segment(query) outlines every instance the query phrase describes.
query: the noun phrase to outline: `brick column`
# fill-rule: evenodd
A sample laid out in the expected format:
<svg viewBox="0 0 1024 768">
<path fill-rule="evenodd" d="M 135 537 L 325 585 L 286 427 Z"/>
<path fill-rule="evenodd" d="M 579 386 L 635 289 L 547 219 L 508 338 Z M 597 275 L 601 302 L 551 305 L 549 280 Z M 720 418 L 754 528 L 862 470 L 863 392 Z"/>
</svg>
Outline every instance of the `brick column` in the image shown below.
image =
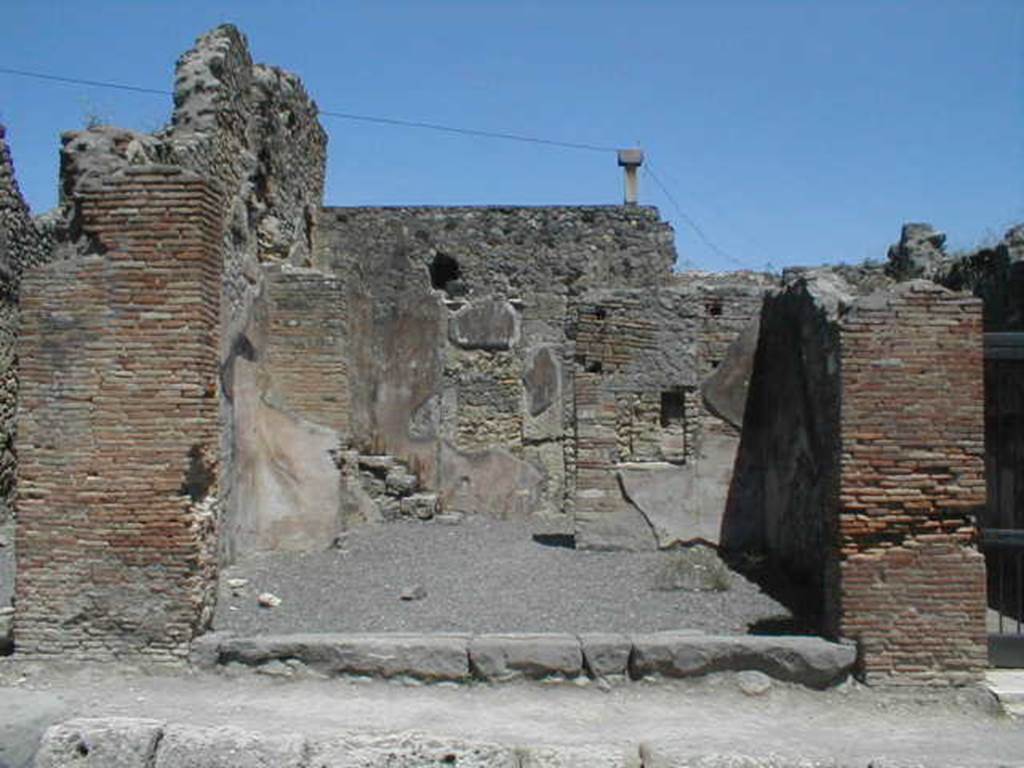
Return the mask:
<svg viewBox="0 0 1024 768">
<path fill-rule="evenodd" d="M 923 281 L 914 281 L 858 301 L 841 317 L 841 467 L 839 519 L 841 634 L 860 641 L 867 680 L 920 683 L 960 683 L 975 680 L 987 663 L 985 624 L 985 565 L 975 546 L 975 517 L 985 503 L 982 302 Z"/>
<path fill-rule="evenodd" d="M 18 347 L 22 382 L 17 448 L 19 461 L 15 638 L 17 651 L 28 656 L 55 654 L 84 659 L 142 656 L 165 660 L 185 655 L 190 638 L 208 621 L 215 593 L 218 406 L 217 398 L 222 216 L 220 198 L 202 178 L 176 168 L 140 166 L 81 196 L 82 245 L 71 258 L 53 261 L 26 274 L 22 289 L 22 329 Z"/>
</svg>

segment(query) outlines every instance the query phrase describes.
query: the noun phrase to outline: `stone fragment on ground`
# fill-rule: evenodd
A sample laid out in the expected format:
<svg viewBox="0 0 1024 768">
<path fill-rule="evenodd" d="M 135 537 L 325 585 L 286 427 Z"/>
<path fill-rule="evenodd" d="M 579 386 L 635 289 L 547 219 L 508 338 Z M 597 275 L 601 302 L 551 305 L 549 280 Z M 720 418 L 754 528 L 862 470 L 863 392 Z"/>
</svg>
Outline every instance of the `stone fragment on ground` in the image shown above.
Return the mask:
<svg viewBox="0 0 1024 768">
<path fill-rule="evenodd" d="M 761 672 L 754 670 L 745 670 L 738 673 L 736 679 L 739 690 L 749 696 L 761 696 L 767 693 L 771 689 L 772 681 L 769 676 Z"/>
<path fill-rule="evenodd" d="M 400 599 L 404 601 L 415 601 L 423 599 L 427 596 L 427 590 L 421 585 L 416 585 L 405 589 L 400 595 Z"/>
<path fill-rule="evenodd" d="M 244 578 L 232 578 L 227 580 L 226 584 L 230 592 L 233 597 L 239 597 L 243 595 L 248 584 L 248 579 Z"/>
<path fill-rule="evenodd" d="M 273 593 L 265 592 L 258 596 L 257 601 L 260 606 L 264 608 L 275 608 L 281 605 L 282 599 Z"/>
<path fill-rule="evenodd" d="M 418 480 L 415 474 L 407 473 L 403 467 L 396 466 L 389 471 L 385 478 L 385 484 L 388 491 L 394 495 L 403 496 L 410 495 L 416 492 L 418 488 Z"/>
<path fill-rule="evenodd" d="M 427 520 L 433 518 L 439 511 L 439 499 L 436 494 L 428 493 L 416 493 L 400 499 L 400 512 L 403 516 L 410 517 L 414 517 L 421 520 Z"/>
</svg>

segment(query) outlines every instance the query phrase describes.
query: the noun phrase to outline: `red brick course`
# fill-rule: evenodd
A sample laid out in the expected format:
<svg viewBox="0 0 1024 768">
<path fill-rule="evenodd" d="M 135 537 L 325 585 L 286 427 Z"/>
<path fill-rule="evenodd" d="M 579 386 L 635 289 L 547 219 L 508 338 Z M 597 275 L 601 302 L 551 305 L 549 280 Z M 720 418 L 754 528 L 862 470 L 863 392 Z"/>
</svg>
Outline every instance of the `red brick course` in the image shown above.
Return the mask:
<svg viewBox="0 0 1024 768">
<path fill-rule="evenodd" d="M 958 683 L 975 679 L 986 664 L 984 560 L 975 547 L 975 518 L 985 503 L 983 358 L 981 302 L 921 280 L 855 303 L 840 321 L 841 357 L 841 468 L 839 526 L 841 634 L 860 640 L 866 677 L 897 682 Z"/>
<path fill-rule="evenodd" d="M 325 425 L 346 434 L 349 429 L 350 395 L 348 366 L 343 347 L 347 309 L 340 278 L 313 270 L 276 267 L 266 271 L 267 314 L 268 330 L 263 367 L 267 384 L 266 398 L 275 406 L 307 420 Z"/>
<path fill-rule="evenodd" d="M 223 215 L 219 196 L 200 178 L 179 170 L 144 165 L 79 198 L 85 232 L 94 246 L 93 252 L 51 262 L 25 274 L 22 297 L 22 331 L 19 340 L 22 385 L 18 436 L 19 474 L 15 639 L 19 653 L 29 656 L 63 654 L 73 658 L 101 659 L 139 655 L 166 660 L 185 655 L 190 638 L 209 618 L 214 595 L 218 464 L 218 343 Z"/>
</svg>

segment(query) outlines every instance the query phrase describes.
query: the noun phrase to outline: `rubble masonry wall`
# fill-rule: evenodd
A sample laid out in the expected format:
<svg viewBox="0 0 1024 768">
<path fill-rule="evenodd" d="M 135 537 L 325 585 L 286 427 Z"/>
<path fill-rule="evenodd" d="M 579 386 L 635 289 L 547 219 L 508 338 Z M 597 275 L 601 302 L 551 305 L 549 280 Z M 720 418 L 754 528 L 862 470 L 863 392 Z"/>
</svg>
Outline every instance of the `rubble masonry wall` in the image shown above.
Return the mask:
<svg viewBox="0 0 1024 768">
<path fill-rule="evenodd" d="M 18 382 L 15 342 L 18 326 L 18 299 L 22 272 L 26 268 L 45 261 L 52 250 L 53 244 L 48 231 L 34 222 L 22 197 L 15 178 L 12 158 L 6 141 L 4 128 L 0 124 L 0 524 L 9 517 L 15 486 L 16 460 L 14 452 Z"/>
</svg>

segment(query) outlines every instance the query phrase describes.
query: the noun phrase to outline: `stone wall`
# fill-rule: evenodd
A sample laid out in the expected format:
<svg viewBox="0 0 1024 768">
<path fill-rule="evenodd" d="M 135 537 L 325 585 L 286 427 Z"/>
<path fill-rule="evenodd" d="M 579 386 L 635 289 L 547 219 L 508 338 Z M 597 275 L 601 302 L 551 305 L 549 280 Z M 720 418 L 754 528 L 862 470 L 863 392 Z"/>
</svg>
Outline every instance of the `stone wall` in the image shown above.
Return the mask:
<svg viewBox="0 0 1024 768">
<path fill-rule="evenodd" d="M 936 277 L 936 281 L 954 290 L 967 290 L 983 300 L 985 330 L 989 332 L 1024 331 L 1024 225 L 1018 225 L 1008 230 L 1000 242 L 991 247 L 980 248 L 975 251 L 944 261 Z"/>
<path fill-rule="evenodd" d="M 21 196 L 14 174 L 13 162 L 5 138 L 5 128 L 0 124 L 0 524 L 7 519 L 13 498 L 16 464 L 14 452 L 15 418 L 17 402 L 18 378 L 15 350 L 15 341 L 18 324 L 18 300 L 21 276 L 24 269 L 47 260 L 53 245 L 47 231 L 32 220 L 28 207 Z"/>
<path fill-rule="evenodd" d="M 671 230 L 652 208 L 605 206 L 533 208 L 327 208 L 321 213 L 315 258 L 318 268 L 331 273 L 345 286 L 352 414 L 351 442 L 361 452 L 393 454 L 415 469 L 424 487 L 438 491 L 445 508 L 500 517 L 534 515 L 558 518 L 571 529 L 574 515 L 589 515 L 592 473 L 577 468 L 577 453 L 587 440 L 587 417 L 577 424 L 582 394 L 574 384 L 575 376 L 594 373 L 612 400 L 615 453 L 600 472 L 611 472 L 610 488 L 619 489 L 618 463 L 643 464 L 645 469 L 689 465 L 687 479 L 701 508 L 723 506 L 737 430 L 703 407 L 698 385 L 723 357 L 737 333 L 751 323 L 770 278 L 753 274 L 734 278 L 695 274 L 683 279 L 670 273 L 675 257 Z M 617 489 L 610 503 L 631 522 L 599 519 L 622 535 L 586 535 L 599 529 L 589 523 L 575 528 L 582 546 L 652 547 L 660 541 L 633 502 Z M 712 446 L 702 475 L 696 476 L 702 428 L 733 443 Z M 698 494 L 700 486 L 718 485 L 718 493 Z"/>
<path fill-rule="evenodd" d="M 29 656 L 64 654 L 89 660 L 140 655 L 165 661 L 186 655 L 190 639 L 209 619 L 215 594 L 218 455 L 217 407 L 222 200 L 207 182 L 178 168 L 146 165 L 124 171 L 105 183 L 75 192 L 83 237 L 92 245 L 89 253 L 71 253 L 27 272 L 22 285 L 22 331 L 18 342 L 22 385 L 18 437 L 19 475 L 15 636 L 19 653 Z"/>
<path fill-rule="evenodd" d="M 771 279 L 764 275 L 712 276 L 695 273 L 674 276 L 670 286 L 653 290 L 609 290 L 588 292 L 574 302 L 570 336 L 575 342 L 574 365 L 577 459 L 574 503 L 577 546 L 605 548 L 643 548 L 701 541 L 717 544 L 738 435 L 736 427 L 709 410 L 702 391 L 745 328 L 749 329 Z M 733 398 L 745 401 L 746 381 L 738 378 L 730 384 Z M 748 331 L 756 340 L 756 324 Z"/>
<path fill-rule="evenodd" d="M 571 384 L 573 345 L 566 332 L 572 297 L 610 281 L 641 286 L 667 281 L 675 256 L 670 229 L 653 209 L 610 207 L 580 208 L 460 208 L 324 209 L 320 219 L 316 263 L 345 283 L 349 309 L 348 330 L 353 422 L 351 440 L 360 451 L 392 453 L 415 468 L 424 486 L 440 492 L 445 508 L 500 517 L 534 514 L 564 517 L 571 504 L 574 421 Z"/>
<path fill-rule="evenodd" d="M 534 293 L 576 294 L 589 287 L 659 285 L 667 280 L 676 257 L 671 226 L 661 220 L 654 207 L 590 206 L 584 207 L 468 207 L 325 208 L 321 215 L 315 254 L 316 265 L 342 274 L 360 260 L 372 264 L 399 250 L 407 253 L 412 262 L 430 269 L 433 286 L 451 298 L 491 296 L 522 299 Z"/>
<path fill-rule="evenodd" d="M 574 342 L 576 429 L 575 534 L 578 548 L 655 548 L 675 522 L 669 509 L 648 510 L 627 496 L 632 485 L 660 485 L 676 481 L 680 474 L 674 466 L 693 462 L 697 440 L 695 411 L 697 318 L 694 303 L 685 291 L 666 289 L 655 291 L 593 291 L 575 302 L 570 334 Z"/>
<path fill-rule="evenodd" d="M 975 548 L 976 518 L 985 504 L 981 302 L 924 280 L 901 283 L 892 289 L 857 298 L 819 279 L 799 282 L 765 302 L 760 340 L 729 507 L 730 547 L 767 557 L 770 569 L 783 570 L 808 587 L 823 631 L 859 641 L 865 675 L 873 682 L 961 683 L 975 680 L 986 663 L 984 560 Z"/>
</svg>

